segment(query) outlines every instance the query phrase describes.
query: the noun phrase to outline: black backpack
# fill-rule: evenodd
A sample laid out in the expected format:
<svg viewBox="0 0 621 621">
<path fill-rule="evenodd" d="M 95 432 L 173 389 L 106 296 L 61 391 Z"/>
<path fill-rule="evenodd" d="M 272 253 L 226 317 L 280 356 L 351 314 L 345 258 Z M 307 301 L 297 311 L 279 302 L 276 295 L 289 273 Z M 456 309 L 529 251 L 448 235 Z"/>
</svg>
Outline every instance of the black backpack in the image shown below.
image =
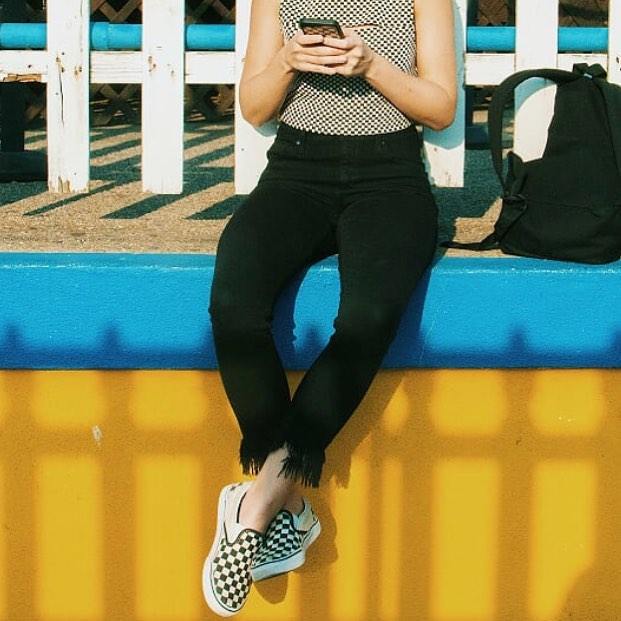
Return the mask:
<svg viewBox="0 0 621 621">
<path fill-rule="evenodd" d="M 500 249 L 508 254 L 593 264 L 609 263 L 621 257 L 621 87 L 606 82 L 606 71 L 599 65 L 575 65 L 572 72 L 553 69 L 527 70 L 516 73 L 504 80 L 495 91 L 490 104 L 488 122 L 490 147 L 493 165 L 503 188 L 501 211 L 492 234 L 479 243 L 444 242 L 442 246 L 478 250 Z M 513 151 L 508 154 L 508 171 L 505 178 L 503 171 L 502 146 L 502 123 L 504 110 L 516 87 L 529 78 L 545 78 L 558 84 L 553 117 L 549 129 L 545 150 L 541 158 L 525 162 Z"/>
</svg>

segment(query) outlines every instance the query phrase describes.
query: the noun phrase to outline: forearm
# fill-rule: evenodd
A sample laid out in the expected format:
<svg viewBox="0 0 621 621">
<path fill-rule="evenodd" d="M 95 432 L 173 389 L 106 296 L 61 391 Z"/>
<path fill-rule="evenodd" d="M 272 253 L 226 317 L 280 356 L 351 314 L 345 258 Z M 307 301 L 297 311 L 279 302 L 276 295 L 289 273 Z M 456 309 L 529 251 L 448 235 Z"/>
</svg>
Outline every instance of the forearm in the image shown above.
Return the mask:
<svg viewBox="0 0 621 621">
<path fill-rule="evenodd" d="M 242 75 L 239 92 L 240 107 L 243 117 L 254 126 L 258 127 L 276 117 L 296 72 L 284 60 L 282 49 L 264 70 L 253 76 Z"/>
<path fill-rule="evenodd" d="M 445 87 L 436 82 L 426 78 L 408 75 L 380 55 L 374 54 L 366 72 L 365 77 L 369 84 L 375 88 L 408 117 L 434 130 L 441 130 L 449 126 L 454 121 L 456 102 L 456 93 L 452 85 Z"/>
</svg>

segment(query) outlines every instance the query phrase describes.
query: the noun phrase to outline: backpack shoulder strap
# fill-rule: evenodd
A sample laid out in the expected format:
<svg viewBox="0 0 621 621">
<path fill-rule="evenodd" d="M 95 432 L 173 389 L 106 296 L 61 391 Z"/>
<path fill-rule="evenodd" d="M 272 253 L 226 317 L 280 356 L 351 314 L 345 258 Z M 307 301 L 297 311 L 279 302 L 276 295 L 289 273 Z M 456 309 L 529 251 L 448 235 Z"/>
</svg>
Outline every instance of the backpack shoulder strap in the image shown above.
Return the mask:
<svg viewBox="0 0 621 621">
<path fill-rule="evenodd" d="M 489 140 L 493 166 L 503 188 L 504 182 L 502 158 L 502 123 L 505 109 L 515 89 L 524 82 L 532 78 L 543 78 L 559 84 L 567 83 L 580 78 L 584 74 L 575 66 L 573 72 L 557 69 L 536 69 L 519 71 L 506 78 L 496 89 L 491 100 L 488 113 L 488 120 Z"/>
<path fill-rule="evenodd" d="M 613 84 L 598 76 L 593 76 L 597 79 L 592 80 L 601 91 L 604 98 L 610 130 L 611 138 L 617 166 L 621 177 L 621 85 Z"/>
</svg>

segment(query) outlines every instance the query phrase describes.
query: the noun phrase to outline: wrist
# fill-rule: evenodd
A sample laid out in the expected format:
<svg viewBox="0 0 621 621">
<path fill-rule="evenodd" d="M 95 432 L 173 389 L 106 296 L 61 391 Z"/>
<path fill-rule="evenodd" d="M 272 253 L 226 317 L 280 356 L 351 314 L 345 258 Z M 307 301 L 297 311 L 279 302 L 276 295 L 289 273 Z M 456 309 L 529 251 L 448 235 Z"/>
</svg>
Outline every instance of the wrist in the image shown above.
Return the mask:
<svg viewBox="0 0 621 621">
<path fill-rule="evenodd" d="M 372 83 L 376 81 L 376 77 L 381 63 L 381 58 L 375 51 L 371 50 L 369 59 L 366 63 L 365 69 L 363 73 L 364 78 L 369 82 Z"/>
<path fill-rule="evenodd" d="M 284 75 L 289 77 L 296 73 L 296 70 L 290 62 L 285 51 L 284 46 L 278 53 L 277 58 L 280 69 Z"/>
</svg>

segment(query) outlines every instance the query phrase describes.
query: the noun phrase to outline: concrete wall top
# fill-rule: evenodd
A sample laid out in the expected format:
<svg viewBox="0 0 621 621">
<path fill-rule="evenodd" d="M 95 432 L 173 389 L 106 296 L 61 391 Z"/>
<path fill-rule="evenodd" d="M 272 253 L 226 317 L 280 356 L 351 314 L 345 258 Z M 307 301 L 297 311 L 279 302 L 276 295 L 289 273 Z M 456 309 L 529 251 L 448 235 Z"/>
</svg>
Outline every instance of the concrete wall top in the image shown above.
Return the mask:
<svg viewBox="0 0 621 621">
<path fill-rule="evenodd" d="M 214 264 L 213 255 L 129 254 L 42 254 L 0 253 L 0 284 L 3 300 L 0 310 L 0 368 L 65 369 L 102 368 L 211 369 L 216 367 L 207 307 Z M 410 303 L 398 335 L 386 359 L 385 367 L 462 368 L 621 367 L 621 263 L 593 266 L 515 258 L 442 258 L 438 259 Z M 299 276 L 284 292 L 275 313 L 275 334 L 287 369 L 306 369 L 330 336 L 339 294 L 337 259 L 329 258 Z"/>
</svg>

